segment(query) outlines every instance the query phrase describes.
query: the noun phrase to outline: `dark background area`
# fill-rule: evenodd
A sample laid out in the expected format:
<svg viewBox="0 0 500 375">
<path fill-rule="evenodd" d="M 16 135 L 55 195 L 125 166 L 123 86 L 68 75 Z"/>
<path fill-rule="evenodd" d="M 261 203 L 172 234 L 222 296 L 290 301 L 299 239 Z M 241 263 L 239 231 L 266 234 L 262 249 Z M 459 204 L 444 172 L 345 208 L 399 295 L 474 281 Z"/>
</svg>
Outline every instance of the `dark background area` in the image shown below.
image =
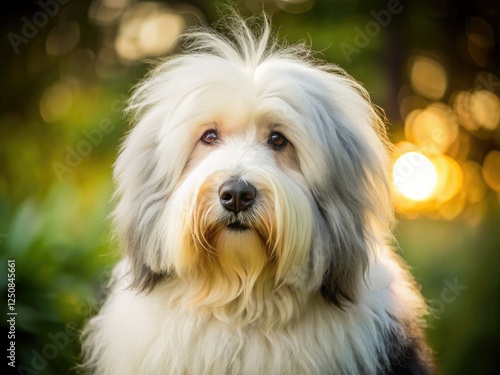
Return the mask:
<svg viewBox="0 0 500 375">
<path fill-rule="evenodd" d="M 96 311 L 104 283 L 119 255 L 110 239 L 108 219 L 112 192 L 111 171 L 119 143 L 128 126 L 121 112 L 130 91 L 147 70 L 146 59 L 175 53 L 175 38 L 187 27 L 202 23 L 213 24 L 230 3 L 246 16 L 266 11 L 273 13 L 273 27 L 284 40 L 308 43 L 320 58 L 339 65 L 367 88 L 374 102 L 386 111 L 392 141 L 396 144 L 395 160 L 404 160 L 414 151 L 429 161 L 430 169 L 395 169 L 394 184 L 399 223 L 395 232 L 401 252 L 419 282 L 433 312 L 429 318 L 429 338 L 444 374 L 500 374 L 499 346 L 500 332 L 500 128 L 500 72 L 499 67 L 500 23 L 498 1 L 392 0 L 388 1 L 310 0 L 223 1 L 43 0 L 4 4 L 1 16 L 0 209 L 0 282 L 5 313 L 0 325 L 8 330 L 7 259 L 15 260 L 16 364 L 18 374 L 73 374 L 79 351 L 78 334 L 85 320 Z"/>
</svg>

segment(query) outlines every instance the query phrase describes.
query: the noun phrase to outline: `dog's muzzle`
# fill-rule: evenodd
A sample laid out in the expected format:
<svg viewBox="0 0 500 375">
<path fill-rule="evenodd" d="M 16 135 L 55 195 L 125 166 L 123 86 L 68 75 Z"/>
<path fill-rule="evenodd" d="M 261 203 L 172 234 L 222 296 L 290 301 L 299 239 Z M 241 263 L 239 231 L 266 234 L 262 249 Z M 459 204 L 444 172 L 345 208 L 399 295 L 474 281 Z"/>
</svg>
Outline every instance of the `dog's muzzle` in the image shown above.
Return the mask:
<svg viewBox="0 0 500 375">
<path fill-rule="evenodd" d="M 221 205 L 227 210 L 232 212 L 235 214 L 248 209 L 254 204 L 257 193 L 256 188 L 252 184 L 245 180 L 228 180 L 221 185 L 219 191 L 219 197 Z"/>
</svg>

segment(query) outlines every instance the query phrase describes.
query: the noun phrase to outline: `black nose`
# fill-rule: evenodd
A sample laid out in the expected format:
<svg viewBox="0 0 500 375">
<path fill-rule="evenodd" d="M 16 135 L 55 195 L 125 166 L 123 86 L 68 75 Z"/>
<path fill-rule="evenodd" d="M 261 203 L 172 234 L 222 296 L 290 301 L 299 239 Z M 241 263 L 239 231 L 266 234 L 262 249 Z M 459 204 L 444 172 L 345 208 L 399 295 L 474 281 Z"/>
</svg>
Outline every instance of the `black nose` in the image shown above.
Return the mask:
<svg viewBox="0 0 500 375">
<path fill-rule="evenodd" d="M 250 183 L 244 180 L 228 180 L 221 185 L 219 192 L 220 201 L 223 207 L 227 210 L 236 213 L 246 210 L 253 205 L 257 192 L 256 188 Z"/>
</svg>

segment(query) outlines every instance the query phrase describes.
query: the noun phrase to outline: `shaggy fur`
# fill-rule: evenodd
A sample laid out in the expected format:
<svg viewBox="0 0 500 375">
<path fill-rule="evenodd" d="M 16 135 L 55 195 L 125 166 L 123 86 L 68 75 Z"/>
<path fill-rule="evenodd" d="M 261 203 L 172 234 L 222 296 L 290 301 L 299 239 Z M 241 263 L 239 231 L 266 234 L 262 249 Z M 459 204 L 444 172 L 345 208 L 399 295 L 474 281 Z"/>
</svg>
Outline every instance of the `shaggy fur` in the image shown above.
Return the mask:
<svg viewBox="0 0 500 375">
<path fill-rule="evenodd" d="M 159 64 L 136 89 L 128 108 L 135 124 L 124 143 L 115 166 L 117 204 L 114 214 L 115 229 L 125 255 L 114 271 L 110 295 L 98 315 L 89 321 L 83 334 L 84 365 L 88 372 L 102 375 L 173 374 L 206 375 L 431 374 L 433 367 L 422 334 L 426 306 L 406 268 L 389 247 L 393 219 L 385 129 L 365 90 L 340 68 L 315 61 L 304 46 L 279 46 L 270 36 L 268 20 L 256 33 L 242 20 L 231 21 L 229 38 L 208 30 L 194 31 L 184 38 L 185 51 Z M 241 211 L 225 209 L 220 189 L 227 181 L 243 181 L 257 192 L 250 208 Z"/>
</svg>

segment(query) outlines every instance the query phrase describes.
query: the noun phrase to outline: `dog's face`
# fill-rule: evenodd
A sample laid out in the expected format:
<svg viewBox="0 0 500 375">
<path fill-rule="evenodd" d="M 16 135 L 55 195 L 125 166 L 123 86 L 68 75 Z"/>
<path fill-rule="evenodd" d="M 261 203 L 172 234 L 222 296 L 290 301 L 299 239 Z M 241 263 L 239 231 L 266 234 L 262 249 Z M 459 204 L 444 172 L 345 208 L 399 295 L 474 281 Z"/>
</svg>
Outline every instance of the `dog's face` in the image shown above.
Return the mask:
<svg viewBox="0 0 500 375">
<path fill-rule="evenodd" d="M 223 304 L 250 289 L 286 286 L 309 292 L 320 290 L 328 301 L 336 303 L 354 299 L 372 248 L 384 240 L 391 214 L 386 171 L 387 163 L 381 123 L 363 89 L 339 70 L 328 71 L 296 57 L 293 47 L 279 54 L 251 55 L 250 50 L 262 51 L 267 39 L 267 29 L 259 47 L 251 46 L 255 41 L 243 30 L 240 34 L 242 50 L 238 51 L 224 39 L 207 34 L 195 34 L 196 42 L 191 51 L 163 63 L 140 85 L 131 101 L 130 108 L 135 114 L 136 124 L 125 141 L 116 165 L 118 203 L 115 213 L 115 222 L 127 254 L 133 260 L 135 284 L 142 288 L 150 288 L 165 277 L 174 277 L 205 285 L 196 297 L 208 303 Z"/>
</svg>

